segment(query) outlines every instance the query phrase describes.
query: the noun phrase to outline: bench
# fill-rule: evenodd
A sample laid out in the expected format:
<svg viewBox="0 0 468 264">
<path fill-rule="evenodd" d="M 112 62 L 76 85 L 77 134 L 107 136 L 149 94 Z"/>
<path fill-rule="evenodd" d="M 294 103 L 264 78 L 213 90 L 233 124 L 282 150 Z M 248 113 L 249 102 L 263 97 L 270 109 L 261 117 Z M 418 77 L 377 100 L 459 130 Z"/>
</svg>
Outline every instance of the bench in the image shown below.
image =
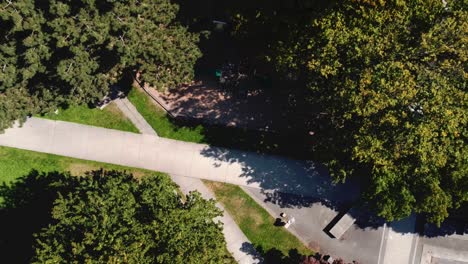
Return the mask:
<svg viewBox="0 0 468 264">
<path fill-rule="evenodd" d="M 344 214 L 329 231 L 330 234 L 337 239 L 341 238 L 342 235 L 353 225 L 356 220 L 356 219 L 352 217 L 348 214 Z"/>
</svg>

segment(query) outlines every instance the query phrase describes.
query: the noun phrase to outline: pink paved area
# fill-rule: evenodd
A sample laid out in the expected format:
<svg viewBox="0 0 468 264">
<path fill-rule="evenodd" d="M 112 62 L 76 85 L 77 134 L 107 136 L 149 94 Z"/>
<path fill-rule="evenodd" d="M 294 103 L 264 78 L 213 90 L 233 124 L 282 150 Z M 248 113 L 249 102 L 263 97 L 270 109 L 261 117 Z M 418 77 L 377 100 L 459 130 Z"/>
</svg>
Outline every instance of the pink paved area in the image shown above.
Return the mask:
<svg viewBox="0 0 468 264">
<path fill-rule="evenodd" d="M 215 81 L 199 81 L 189 86 L 185 86 L 163 92 L 145 85 L 146 90 L 161 103 L 175 116 L 181 116 L 204 121 L 208 123 L 228 126 L 246 128 L 256 130 L 277 130 L 278 128 L 285 127 L 288 119 L 286 115 L 285 98 L 277 93 L 270 89 L 260 89 L 257 87 L 245 87 L 234 90 L 228 91 L 218 86 Z"/>
</svg>

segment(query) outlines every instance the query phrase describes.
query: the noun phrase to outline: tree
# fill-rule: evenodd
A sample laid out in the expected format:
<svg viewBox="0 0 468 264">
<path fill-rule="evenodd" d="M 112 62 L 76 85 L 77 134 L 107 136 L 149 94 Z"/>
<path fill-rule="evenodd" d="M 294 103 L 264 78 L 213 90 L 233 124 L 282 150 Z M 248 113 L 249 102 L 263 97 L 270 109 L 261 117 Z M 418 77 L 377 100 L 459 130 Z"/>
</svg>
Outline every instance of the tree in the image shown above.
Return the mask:
<svg viewBox="0 0 468 264">
<path fill-rule="evenodd" d="M 351 0 L 338 3 L 326 9 L 320 14 L 311 12 L 300 19 L 292 18 L 291 30 L 284 38 L 270 45 L 274 48 L 271 57 L 280 70 L 298 72 L 305 81 L 312 94 L 307 98 L 312 106 L 322 106 L 317 112 L 323 114 L 321 119 L 316 120 L 317 128 L 315 150 L 325 158 L 337 181 L 343 181 L 351 175 L 360 177 L 369 183 L 365 197 L 380 215 L 389 220 L 400 219 L 414 212 L 425 214 L 431 222 L 439 223 L 448 216 L 448 211 L 468 201 L 468 185 L 467 110 L 466 72 L 468 32 L 468 16 L 466 1 L 384 1 Z"/>
<path fill-rule="evenodd" d="M 101 99 L 108 91 L 109 84 L 113 83 L 124 71 L 135 70 L 141 72 L 141 79 L 161 89 L 190 81 L 193 76 L 193 66 L 201 54 L 197 46 L 198 34 L 188 32 L 188 30 L 174 21 L 179 7 L 168 0 L 151 1 L 147 0 L 103 1 L 72 1 L 63 0 L 37 1 L 9 1 L 0 8 L 1 35 L 0 52 L 0 129 L 4 129 L 14 120 L 29 114 L 49 112 L 62 104 L 73 104 L 92 103 Z"/>
<path fill-rule="evenodd" d="M 212 220 L 222 214 L 213 201 L 204 200 L 197 191 L 185 196 L 180 196 L 177 187 L 166 175 L 155 175 L 137 180 L 131 175 L 115 171 L 108 172 L 96 171 L 79 178 L 75 187 L 66 194 L 59 194 L 52 209 L 52 222 L 36 235 L 35 253 L 33 263 L 56 262 L 65 262 L 69 263 L 91 261 L 113 263 L 123 262 L 130 263 L 192 263 L 220 263 L 230 258 L 226 256 L 226 245 L 222 232 L 222 223 Z"/>
</svg>

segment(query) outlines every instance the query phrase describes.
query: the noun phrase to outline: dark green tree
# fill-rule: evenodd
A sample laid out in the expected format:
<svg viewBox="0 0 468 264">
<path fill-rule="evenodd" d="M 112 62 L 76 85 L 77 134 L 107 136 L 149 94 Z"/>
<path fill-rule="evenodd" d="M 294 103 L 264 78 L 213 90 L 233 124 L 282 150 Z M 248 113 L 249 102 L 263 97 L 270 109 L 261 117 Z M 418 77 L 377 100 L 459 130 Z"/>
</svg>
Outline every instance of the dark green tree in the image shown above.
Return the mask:
<svg viewBox="0 0 468 264">
<path fill-rule="evenodd" d="M 0 129 L 7 127 L 13 120 L 21 118 L 28 114 L 49 112 L 61 104 L 73 104 L 92 103 L 102 98 L 109 91 L 109 84 L 113 83 L 126 71 L 140 71 L 142 80 L 162 89 L 190 81 L 193 76 L 193 66 L 201 54 L 197 46 L 198 34 L 191 33 L 174 21 L 179 7 L 168 0 L 151 1 L 147 0 L 103 1 L 71 1 L 63 0 L 37 1 L 7 1 L 0 9 L 0 101 Z"/>
<path fill-rule="evenodd" d="M 197 191 L 185 196 L 179 194 L 177 186 L 165 175 L 158 174 L 137 180 L 131 175 L 115 171 L 106 172 L 94 171 L 82 177 L 75 177 L 67 175 L 53 177 L 51 182 L 46 181 L 48 176 L 34 174 L 14 188 L 3 188 L 2 197 L 11 206 L 22 212 L 31 203 L 41 205 L 41 198 L 53 203 L 49 224 L 35 234 L 33 263 L 63 262 L 70 263 L 96 262 L 105 263 L 221 263 L 230 261 L 230 257 L 226 255 L 226 245 L 222 232 L 222 224 L 212 219 L 222 214 L 213 201 L 204 200 Z M 30 201 L 24 196 L 29 184 L 39 183 L 46 195 L 42 197 L 40 193 L 33 192 L 35 201 Z M 19 195 L 8 195 L 18 191 L 22 194 L 21 202 L 13 202 Z M 47 212 L 41 212 L 43 219 Z M 56 194 L 49 190 L 56 190 Z"/>
<path fill-rule="evenodd" d="M 303 81 L 311 93 L 306 99 L 317 117 L 312 124 L 316 143 L 313 147 L 319 158 L 325 160 L 337 181 L 343 181 L 352 175 L 362 178 L 369 185 L 365 197 L 380 215 L 390 220 L 402 218 L 413 212 L 425 214 L 431 222 L 439 223 L 448 216 L 449 211 L 468 201 L 468 148 L 466 143 L 468 118 L 466 78 L 467 74 L 468 14 L 466 1 L 395 1 L 350 0 L 323 5 L 319 8 L 297 7 L 295 15 L 284 13 L 278 18 L 259 9 L 256 22 L 251 15 L 238 23 L 240 32 L 249 34 L 248 29 L 264 24 L 264 29 L 282 24 L 282 31 L 269 41 L 266 55 L 284 75 L 293 73 Z"/>
</svg>

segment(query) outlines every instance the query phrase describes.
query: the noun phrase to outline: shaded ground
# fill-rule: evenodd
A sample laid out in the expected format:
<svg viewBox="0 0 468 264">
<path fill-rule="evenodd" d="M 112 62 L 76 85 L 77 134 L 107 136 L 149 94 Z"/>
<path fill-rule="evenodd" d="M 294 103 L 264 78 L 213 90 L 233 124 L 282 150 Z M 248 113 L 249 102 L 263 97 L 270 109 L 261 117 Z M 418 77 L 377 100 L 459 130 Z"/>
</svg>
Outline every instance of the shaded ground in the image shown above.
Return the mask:
<svg viewBox="0 0 468 264">
<path fill-rule="evenodd" d="M 247 129 L 236 127 L 227 127 L 220 125 L 213 125 L 207 124 L 202 120 L 192 121 L 181 118 L 175 118 L 169 115 L 149 96 L 142 89 L 135 87 L 129 91 L 128 98 L 147 121 L 160 136 L 177 140 L 198 143 L 206 143 L 210 145 L 264 153 L 284 155 L 301 159 L 309 159 L 311 156 L 309 150 L 314 138 L 307 134 L 302 133 L 294 129 L 286 129 L 283 133 L 279 133 L 270 131 L 262 131 Z"/>
<path fill-rule="evenodd" d="M 146 90 L 174 115 L 165 117 L 156 111 L 156 118 L 143 114 L 145 107 L 140 107 L 132 98 L 132 91 L 128 97 L 160 136 L 164 137 L 170 134 L 181 136 L 173 139 L 202 143 L 207 143 L 211 145 L 272 154 L 278 154 L 301 159 L 306 159 L 312 156 L 310 151 L 316 139 L 311 136 L 309 129 L 314 111 L 311 106 L 305 107 L 305 94 L 308 89 L 302 89 L 297 82 L 285 79 L 272 74 L 271 65 L 266 65 L 258 59 L 251 49 L 243 43 L 236 42 L 228 31 L 222 32 L 214 31 L 211 19 L 198 23 L 202 25 L 196 31 L 207 29 L 211 31 L 209 38 L 202 37 L 200 45 L 203 55 L 195 67 L 195 78 L 191 84 L 161 92 L 151 88 Z M 237 64 L 244 64 L 249 78 L 241 82 L 238 87 L 223 88 L 219 85 L 215 72 L 227 61 Z M 221 7 L 224 3 L 216 3 L 216 9 Z M 128 87 L 128 92 L 131 88 L 131 83 L 120 87 Z M 159 130 L 170 130 L 171 134 Z M 154 126 L 150 119 L 157 121 Z"/>
<path fill-rule="evenodd" d="M 233 91 L 227 91 L 218 85 L 215 80 L 206 75 L 202 80 L 198 80 L 196 85 L 182 87 L 169 90 L 163 93 L 151 88 L 151 91 L 167 108 L 174 116 L 179 116 L 196 120 L 202 120 L 207 123 L 255 130 L 278 131 L 288 126 L 287 105 L 284 99 L 283 95 L 276 94 L 273 90 L 268 90 L 262 89 L 253 84 L 247 87 L 238 87 L 238 89 Z"/>
</svg>

